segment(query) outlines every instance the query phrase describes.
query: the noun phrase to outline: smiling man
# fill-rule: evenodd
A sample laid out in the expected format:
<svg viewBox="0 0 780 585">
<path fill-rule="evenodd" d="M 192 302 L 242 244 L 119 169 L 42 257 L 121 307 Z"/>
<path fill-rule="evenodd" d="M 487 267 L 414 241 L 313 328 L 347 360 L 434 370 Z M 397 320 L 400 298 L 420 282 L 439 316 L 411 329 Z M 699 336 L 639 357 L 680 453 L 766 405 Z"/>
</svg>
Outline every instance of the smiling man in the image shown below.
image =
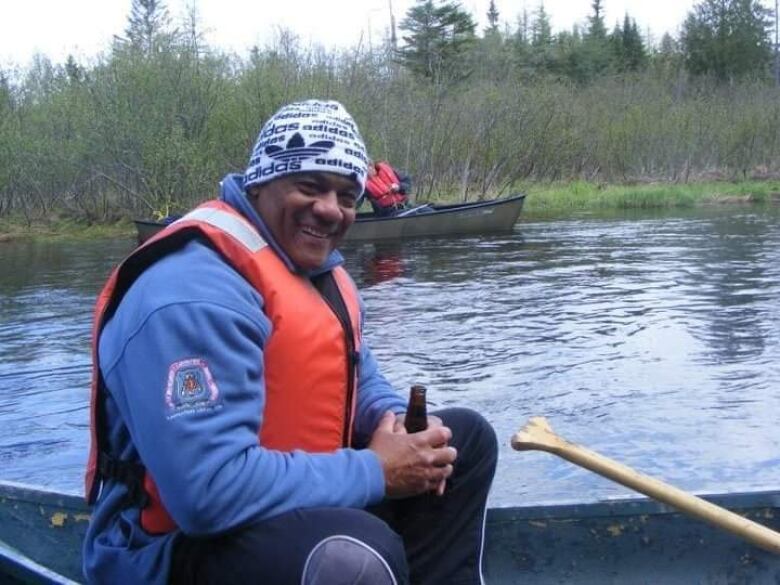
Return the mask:
<svg viewBox="0 0 780 585">
<path fill-rule="evenodd" d="M 353 179 L 330 173 L 305 173 L 279 179 L 261 186 L 252 185 L 248 189 L 248 194 L 256 210 L 270 231 L 276 243 L 287 252 L 291 261 L 298 267 L 305 270 L 314 270 L 323 265 L 344 237 L 347 230 L 355 220 L 359 186 Z"/>
<path fill-rule="evenodd" d="M 409 434 L 403 428 L 405 400 L 387 383 L 362 335 L 363 305 L 336 249 L 355 219 L 355 207 L 366 181 L 365 147 L 353 119 L 338 102 L 311 100 L 283 106 L 262 128 L 245 173 L 223 178 L 220 199 L 204 203 L 145 243 L 118 266 L 99 296 L 95 316 L 92 400 L 92 444 L 86 478 L 86 494 L 94 509 L 84 545 L 84 573 L 91 583 L 257 583 L 302 585 L 429 583 L 481 583 L 481 549 L 485 505 L 496 462 L 496 436 L 481 416 L 467 409 L 447 408 L 430 417 L 427 431 Z"/>
</svg>

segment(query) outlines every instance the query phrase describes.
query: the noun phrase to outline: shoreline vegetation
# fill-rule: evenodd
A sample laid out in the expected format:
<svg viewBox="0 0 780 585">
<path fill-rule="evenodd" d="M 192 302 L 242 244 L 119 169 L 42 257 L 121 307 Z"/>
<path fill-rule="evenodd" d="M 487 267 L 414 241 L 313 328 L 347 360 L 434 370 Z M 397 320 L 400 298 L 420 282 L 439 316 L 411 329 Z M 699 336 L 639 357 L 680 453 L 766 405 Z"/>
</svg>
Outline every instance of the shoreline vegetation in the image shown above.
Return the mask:
<svg viewBox="0 0 780 585">
<path fill-rule="evenodd" d="M 27 67 L 0 67 L 0 241 L 34 237 L 101 237 L 110 233 L 133 235 L 132 218 L 152 218 L 185 211 L 216 194 L 217 181 L 227 169 L 243 170 L 261 123 L 287 102 L 315 98 L 341 101 L 357 121 L 371 158 L 389 161 L 413 177 L 416 203 L 482 200 L 524 191 L 529 194 L 522 219 L 599 209 L 669 208 L 711 204 L 776 201 L 780 186 L 780 57 L 774 59 L 769 13 L 755 0 L 701 0 L 687 16 L 678 39 L 667 34 L 658 42 L 642 38 L 639 25 L 628 16 L 610 32 L 603 18 L 603 0 L 593 0 L 588 23 L 553 34 L 542 2 L 532 13 L 500 15 L 491 1 L 488 29 L 478 30 L 472 15 L 456 2 L 417 0 L 387 39 L 340 50 L 305 44 L 291 31 L 282 29 L 266 47 L 255 46 L 242 56 L 207 44 L 195 10 L 182 22 L 171 22 L 164 1 L 133 0 L 126 28 L 105 52 L 82 62 L 71 56 L 60 65 L 39 54 Z"/>
<path fill-rule="evenodd" d="M 552 216 L 558 217 L 580 212 L 609 212 L 635 210 L 692 208 L 715 205 L 757 205 L 780 204 L 780 178 L 737 181 L 703 181 L 680 184 L 657 182 L 629 185 L 605 184 L 582 181 L 529 184 L 513 190 L 512 193 L 526 193 L 528 197 L 519 221 L 541 219 Z M 15 241 L 50 241 L 79 239 L 88 240 L 123 237 L 135 238 L 135 228 L 130 218 L 108 221 L 87 223 L 83 219 L 64 217 L 55 213 L 50 217 L 28 221 L 18 216 L 0 218 L 0 243 Z M 431 198 L 431 202 L 453 202 L 463 199 L 455 196 Z"/>
</svg>

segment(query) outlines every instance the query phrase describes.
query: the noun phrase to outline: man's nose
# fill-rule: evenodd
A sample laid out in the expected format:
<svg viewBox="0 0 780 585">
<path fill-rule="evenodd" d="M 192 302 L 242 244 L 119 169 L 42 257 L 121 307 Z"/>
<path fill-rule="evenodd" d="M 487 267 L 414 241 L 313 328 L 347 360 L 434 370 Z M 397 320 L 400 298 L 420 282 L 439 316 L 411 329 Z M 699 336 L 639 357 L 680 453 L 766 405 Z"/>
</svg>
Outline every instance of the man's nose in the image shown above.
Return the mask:
<svg viewBox="0 0 780 585">
<path fill-rule="evenodd" d="M 326 192 L 320 193 L 316 199 L 314 206 L 314 213 L 324 220 L 333 221 L 337 221 L 341 219 L 343 215 L 339 202 L 338 196 L 335 190 L 330 190 Z"/>
</svg>

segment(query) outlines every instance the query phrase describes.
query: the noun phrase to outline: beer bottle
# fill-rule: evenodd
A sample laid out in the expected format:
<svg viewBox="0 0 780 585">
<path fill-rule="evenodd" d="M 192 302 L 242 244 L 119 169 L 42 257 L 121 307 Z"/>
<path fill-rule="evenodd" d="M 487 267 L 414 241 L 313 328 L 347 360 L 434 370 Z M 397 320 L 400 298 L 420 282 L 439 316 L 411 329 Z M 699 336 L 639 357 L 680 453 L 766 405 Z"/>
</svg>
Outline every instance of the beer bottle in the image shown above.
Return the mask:
<svg viewBox="0 0 780 585">
<path fill-rule="evenodd" d="M 408 405 L 404 423 L 406 429 L 408 433 L 413 433 L 425 430 L 427 425 L 426 388 L 422 385 L 416 384 L 411 386 Z"/>
</svg>

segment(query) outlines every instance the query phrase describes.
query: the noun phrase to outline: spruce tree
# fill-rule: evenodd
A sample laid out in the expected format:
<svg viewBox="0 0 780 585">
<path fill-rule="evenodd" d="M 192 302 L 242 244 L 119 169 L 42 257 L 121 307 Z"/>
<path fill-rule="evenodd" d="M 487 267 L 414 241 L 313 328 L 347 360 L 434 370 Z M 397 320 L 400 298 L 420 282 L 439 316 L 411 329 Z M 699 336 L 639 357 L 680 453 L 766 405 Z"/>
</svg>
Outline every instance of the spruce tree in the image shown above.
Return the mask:
<svg viewBox="0 0 780 585">
<path fill-rule="evenodd" d="M 495 5 L 494 0 L 490 0 L 490 2 L 487 14 L 488 26 L 485 31 L 485 35 L 498 35 L 499 31 L 498 22 L 499 24 L 499 13 Z"/>
<path fill-rule="evenodd" d="M 604 40 L 607 36 L 606 28 L 603 15 L 603 10 L 601 0 L 593 0 L 591 7 L 593 11 L 591 15 L 588 18 L 588 27 L 586 37 L 592 39 Z"/>
<path fill-rule="evenodd" d="M 552 32 L 549 17 L 545 10 L 543 2 L 540 2 L 539 6 L 535 14 L 531 27 L 531 44 L 535 47 L 544 47 L 549 46 L 552 42 Z"/>
<path fill-rule="evenodd" d="M 609 40 L 604 22 L 603 11 L 601 0 L 592 0 L 592 13 L 588 18 L 588 26 L 584 36 L 582 50 L 578 67 L 578 78 L 582 81 L 591 80 L 607 71 L 613 63 Z"/>
<path fill-rule="evenodd" d="M 625 15 L 622 26 L 616 26 L 610 37 L 611 47 L 612 45 L 618 71 L 622 72 L 633 71 L 639 71 L 645 67 L 647 56 L 643 41 L 637 27 L 636 22 L 627 15 Z"/>
<path fill-rule="evenodd" d="M 125 32 L 126 38 L 132 48 L 138 50 L 146 55 L 150 55 L 155 52 L 161 39 L 165 34 L 170 23 L 168 12 L 163 0 L 132 0 L 131 10 Z"/>
<path fill-rule="evenodd" d="M 464 58 L 476 41 L 475 31 L 476 25 L 469 13 L 464 11 L 457 2 L 442 2 L 431 0 L 417 0 L 416 4 L 410 8 L 400 27 L 407 34 L 403 36 L 404 45 L 399 49 L 398 53 L 401 63 L 416 74 L 435 80 L 464 78 L 470 74 Z"/>
<path fill-rule="evenodd" d="M 711 75 L 722 81 L 729 81 L 739 77 L 765 75 L 772 58 L 769 11 L 757 0 L 703 0 L 696 5 L 684 22 L 681 39 L 686 67 L 691 73 Z"/>
</svg>

